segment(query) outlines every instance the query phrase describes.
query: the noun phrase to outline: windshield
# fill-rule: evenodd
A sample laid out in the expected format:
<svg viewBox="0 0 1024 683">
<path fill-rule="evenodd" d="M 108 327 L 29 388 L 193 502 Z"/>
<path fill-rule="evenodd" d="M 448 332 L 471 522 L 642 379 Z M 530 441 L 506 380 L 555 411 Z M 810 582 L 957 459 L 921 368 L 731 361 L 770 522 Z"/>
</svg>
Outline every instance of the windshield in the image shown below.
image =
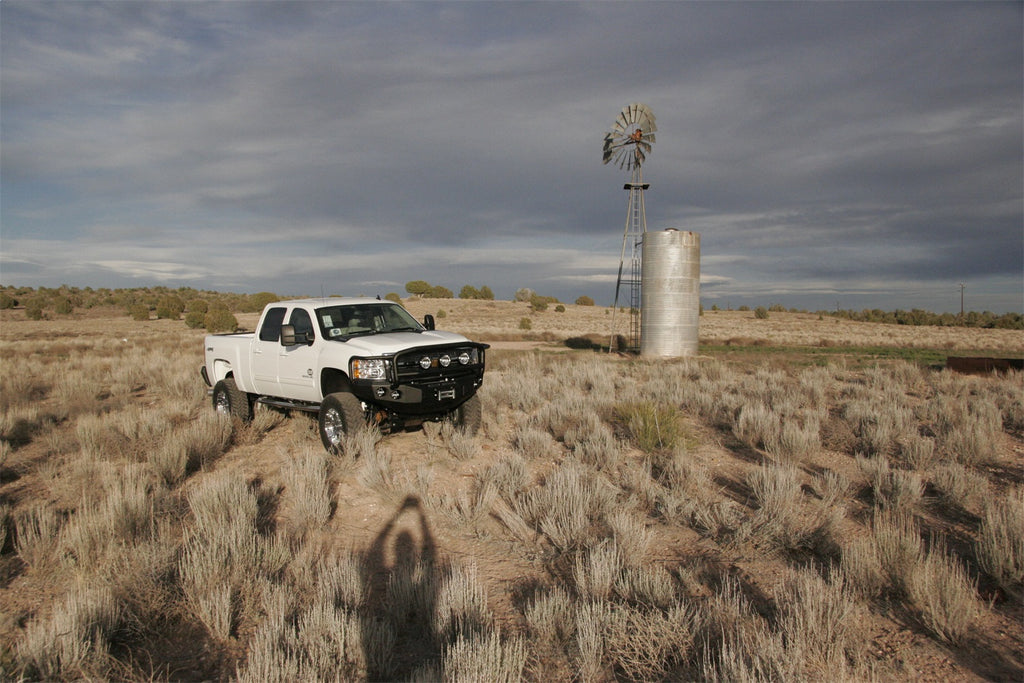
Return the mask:
<svg viewBox="0 0 1024 683">
<path fill-rule="evenodd" d="M 317 320 L 324 338 L 343 341 L 352 336 L 403 331 L 419 332 L 424 329 L 405 309 L 397 305 L 383 302 L 378 304 L 363 304 L 330 306 L 317 309 Z"/>
</svg>

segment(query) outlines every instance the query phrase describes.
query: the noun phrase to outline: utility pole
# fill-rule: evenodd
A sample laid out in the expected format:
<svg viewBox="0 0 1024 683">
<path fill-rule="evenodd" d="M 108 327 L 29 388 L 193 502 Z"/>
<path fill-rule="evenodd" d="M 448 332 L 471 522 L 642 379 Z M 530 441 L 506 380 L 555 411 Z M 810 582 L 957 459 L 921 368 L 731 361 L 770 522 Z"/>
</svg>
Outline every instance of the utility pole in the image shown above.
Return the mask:
<svg viewBox="0 0 1024 683">
<path fill-rule="evenodd" d="M 961 299 L 960 316 L 962 320 L 964 316 L 964 292 L 966 285 L 964 282 L 960 282 L 960 297 Z"/>
</svg>

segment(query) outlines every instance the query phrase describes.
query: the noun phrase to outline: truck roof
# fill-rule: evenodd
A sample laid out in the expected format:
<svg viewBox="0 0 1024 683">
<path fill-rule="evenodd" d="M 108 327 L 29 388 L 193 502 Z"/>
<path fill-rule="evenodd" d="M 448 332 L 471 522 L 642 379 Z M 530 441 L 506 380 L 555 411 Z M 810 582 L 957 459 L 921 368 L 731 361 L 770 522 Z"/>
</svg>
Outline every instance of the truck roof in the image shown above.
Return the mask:
<svg viewBox="0 0 1024 683">
<path fill-rule="evenodd" d="M 385 299 L 383 300 L 370 297 L 335 297 L 324 297 L 293 299 L 279 301 L 267 305 L 305 305 L 316 307 L 339 305 L 393 303 L 395 302 Z"/>
</svg>

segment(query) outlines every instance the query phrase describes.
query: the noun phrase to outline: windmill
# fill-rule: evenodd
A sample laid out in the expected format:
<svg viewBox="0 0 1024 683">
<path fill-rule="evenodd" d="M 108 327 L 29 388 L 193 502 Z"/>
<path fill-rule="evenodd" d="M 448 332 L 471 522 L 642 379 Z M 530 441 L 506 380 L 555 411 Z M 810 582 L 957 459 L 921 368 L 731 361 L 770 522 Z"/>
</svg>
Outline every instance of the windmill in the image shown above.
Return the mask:
<svg viewBox="0 0 1024 683">
<path fill-rule="evenodd" d="M 614 163 L 621 169 L 631 172 L 630 182 L 623 187 L 630 192 L 616 287 L 612 321 L 612 342 L 610 348 L 614 347 L 616 316 L 622 289 L 628 289 L 630 322 L 627 344 L 632 351 L 640 348 L 641 271 L 642 245 L 646 227 L 644 192 L 650 185 L 643 183 L 642 165 L 651 151 L 655 138 L 656 127 L 654 114 L 645 104 L 633 103 L 628 105 L 620 112 L 611 129 L 604 137 L 603 164 Z M 629 271 L 624 275 L 627 254 L 629 249 Z"/>
</svg>

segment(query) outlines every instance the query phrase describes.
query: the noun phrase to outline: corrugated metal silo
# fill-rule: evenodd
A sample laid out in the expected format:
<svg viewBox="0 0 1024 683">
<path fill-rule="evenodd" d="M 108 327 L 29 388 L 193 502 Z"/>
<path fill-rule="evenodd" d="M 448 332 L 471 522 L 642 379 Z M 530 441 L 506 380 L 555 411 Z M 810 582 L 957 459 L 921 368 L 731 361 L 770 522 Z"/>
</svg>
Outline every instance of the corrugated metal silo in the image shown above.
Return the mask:
<svg viewBox="0 0 1024 683">
<path fill-rule="evenodd" d="M 670 229 L 660 232 L 647 232 L 644 237 L 642 249 L 641 356 L 679 357 L 697 355 L 698 345 L 700 258 L 700 233 Z"/>
</svg>

